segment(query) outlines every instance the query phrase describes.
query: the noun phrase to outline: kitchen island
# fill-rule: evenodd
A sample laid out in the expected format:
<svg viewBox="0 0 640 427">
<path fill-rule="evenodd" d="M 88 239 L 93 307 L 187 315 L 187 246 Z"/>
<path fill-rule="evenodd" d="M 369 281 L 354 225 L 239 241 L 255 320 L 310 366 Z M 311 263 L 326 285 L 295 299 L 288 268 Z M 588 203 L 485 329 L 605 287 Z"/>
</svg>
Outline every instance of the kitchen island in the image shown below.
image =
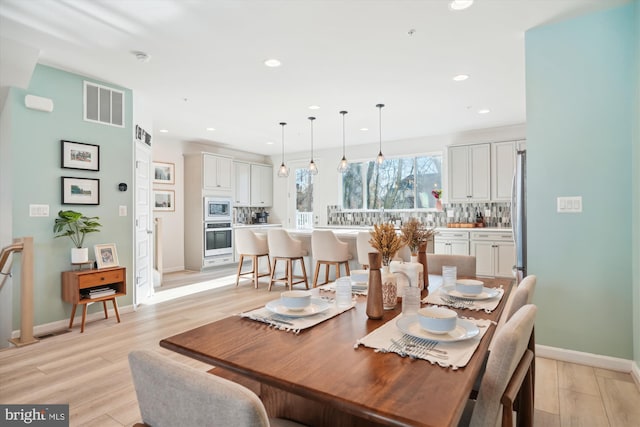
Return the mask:
<svg viewBox="0 0 640 427">
<path fill-rule="evenodd" d="M 435 245 L 429 246 L 428 253 L 435 253 L 473 255 L 477 257 L 478 267 L 478 275 L 488 277 L 511 277 L 511 266 L 515 263 L 511 229 L 502 227 L 488 227 L 456 228 L 436 227 Z M 352 256 L 348 266 L 353 270 L 362 268 L 358 260 L 356 240 L 359 232 L 372 230 L 374 227 L 342 226 L 320 226 L 316 229 L 331 229 L 339 240 L 348 243 L 349 251 Z M 292 237 L 301 241 L 303 249 L 308 252 L 304 259 L 307 272 L 314 272 L 315 265 L 312 251 L 311 238 L 313 229 L 286 229 Z M 281 227 L 281 224 L 254 224 L 250 225 L 236 225 L 237 228 L 252 227 L 256 233 L 262 233 L 266 234 L 269 228 Z M 402 259 L 408 262 L 410 259 Z"/>
</svg>

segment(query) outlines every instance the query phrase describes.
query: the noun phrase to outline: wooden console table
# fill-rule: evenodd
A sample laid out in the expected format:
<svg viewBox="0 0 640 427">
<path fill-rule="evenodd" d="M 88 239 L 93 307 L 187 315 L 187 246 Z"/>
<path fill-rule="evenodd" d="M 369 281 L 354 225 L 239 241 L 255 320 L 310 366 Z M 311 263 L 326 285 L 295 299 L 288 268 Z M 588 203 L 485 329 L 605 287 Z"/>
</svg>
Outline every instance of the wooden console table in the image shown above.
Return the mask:
<svg viewBox="0 0 640 427">
<path fill-rule="evenodd" d="M 61 273 L 62 289 L 62 299 L 74 305 L 71 314 L 69 328 L 72 328 L 75 315 L 78 304 L 84 304 L 82 316 L 81 333 L 84 331 L 87 309 L 88 305 L 95 302 L 102 302 L 104 310 L 105 318 L 108 318 L 107 305 L 107 301 L 112 301 L 113 306 L 118 323 L 121 323 L 116 300 L 117 297 L 126 295 L 126 267 L 113 267 L 100 269 L 80 270 L 65 271 Z M 90 298 L 90 291 L 100 288 L 109 288 L 115 290 L 115 293 L 108 295 Z"/>
</svg>

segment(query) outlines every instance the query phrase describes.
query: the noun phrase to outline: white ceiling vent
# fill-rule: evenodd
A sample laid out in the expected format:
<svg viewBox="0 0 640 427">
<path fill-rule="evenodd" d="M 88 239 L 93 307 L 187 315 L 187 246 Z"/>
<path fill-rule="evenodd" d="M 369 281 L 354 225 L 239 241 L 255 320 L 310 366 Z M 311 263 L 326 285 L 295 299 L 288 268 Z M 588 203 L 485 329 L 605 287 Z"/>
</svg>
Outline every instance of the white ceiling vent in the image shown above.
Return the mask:
<svg viewBox="0 0 640 427">
<path fill-rule="evenodd" d="M 84 81 L 84 120 L 104 124 L 120 127 L 124 127 L 124 92 L 111 88 L 93 83 Z"/>
</svg>

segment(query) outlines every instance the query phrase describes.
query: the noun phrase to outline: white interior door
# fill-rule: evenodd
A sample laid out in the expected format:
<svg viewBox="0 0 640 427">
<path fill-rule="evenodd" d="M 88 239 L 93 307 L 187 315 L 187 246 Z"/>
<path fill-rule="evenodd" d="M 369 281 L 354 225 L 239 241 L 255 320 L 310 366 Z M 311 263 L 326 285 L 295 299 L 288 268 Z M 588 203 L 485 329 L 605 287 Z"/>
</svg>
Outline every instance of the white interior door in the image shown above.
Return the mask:
<svg viewBox="0 0 640 427">
<path fill-rule="evenodd" d="M 142 142 L 136 141 L 135 178 L 135 274 L 134 305 L 140 304 L 153 295 L 152 238 L 153 229 L 151 197 L 151 149 Z"/>
</svg>

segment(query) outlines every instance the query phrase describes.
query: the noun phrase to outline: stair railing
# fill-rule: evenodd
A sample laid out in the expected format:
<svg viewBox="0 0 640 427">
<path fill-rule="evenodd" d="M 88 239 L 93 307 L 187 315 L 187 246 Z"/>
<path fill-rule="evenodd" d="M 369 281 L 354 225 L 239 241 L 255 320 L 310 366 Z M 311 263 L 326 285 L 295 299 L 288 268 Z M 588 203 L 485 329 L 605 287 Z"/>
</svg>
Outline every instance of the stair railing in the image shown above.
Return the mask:
<svg viewBox="0 0 640 427">
<path fill-rule="evenodd" d="M 17 346 L 23 346 L 40 341 L 33 336 L 33 323 L 34 315 L 33 292 L 34 264 L 33 237 L 16 238 L 11 246 L 4 247 L 0 253 L 0 273 L 8 275 L 11 273 L 4 273 L 7 262 L 12 254 L 17 253 L 22 253 L 21 272 L 21 316 L 20 337 L 16 338 L 12 338 L 8 340 Z M 4 285 L 5 280 L 3 278 L 0 288 Z"/>
</svg>

